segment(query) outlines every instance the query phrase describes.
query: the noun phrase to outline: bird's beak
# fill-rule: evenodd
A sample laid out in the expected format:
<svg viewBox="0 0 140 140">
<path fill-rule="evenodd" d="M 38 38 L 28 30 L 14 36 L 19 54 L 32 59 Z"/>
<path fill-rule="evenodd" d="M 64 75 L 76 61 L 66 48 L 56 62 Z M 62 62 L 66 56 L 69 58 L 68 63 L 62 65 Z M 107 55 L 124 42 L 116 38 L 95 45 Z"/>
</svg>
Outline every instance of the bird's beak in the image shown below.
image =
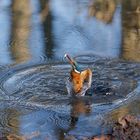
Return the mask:
<svg viewBox="0 0 140 140">
<path fill-rule="evenodd" d="M 73 59 L 71 58 L 70 57 L 68 54 L 65 54 L 64 57 L 67 58 L 67 59 L 72 66 L 75 67 L 75 64 Z"/>
</svg>

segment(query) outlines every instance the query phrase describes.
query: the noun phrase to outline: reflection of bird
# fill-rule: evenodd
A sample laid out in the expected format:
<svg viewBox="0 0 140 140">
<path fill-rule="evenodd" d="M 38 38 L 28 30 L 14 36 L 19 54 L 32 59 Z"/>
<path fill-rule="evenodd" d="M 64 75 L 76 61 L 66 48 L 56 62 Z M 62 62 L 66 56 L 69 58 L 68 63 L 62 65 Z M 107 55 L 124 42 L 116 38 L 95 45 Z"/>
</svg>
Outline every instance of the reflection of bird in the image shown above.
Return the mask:
<svg viewBox="0 0 140 140">
<path fill-rule="evenodd" d="M 67 83 L 67 88 L 69 93 L 73 92 L 75 95 L 84 96 L 87 90 L 91 87 L 92 77 L 92 72 L 89 68 L 85 70 L 81 71 L 77 64 L 73 59 L 68 56 L 70 55 L 65 54 L 65 58 L 67 58 L 72 67 L 72 69 L 70 73 L 70 78 L 68 82 Z"/>
</svg>

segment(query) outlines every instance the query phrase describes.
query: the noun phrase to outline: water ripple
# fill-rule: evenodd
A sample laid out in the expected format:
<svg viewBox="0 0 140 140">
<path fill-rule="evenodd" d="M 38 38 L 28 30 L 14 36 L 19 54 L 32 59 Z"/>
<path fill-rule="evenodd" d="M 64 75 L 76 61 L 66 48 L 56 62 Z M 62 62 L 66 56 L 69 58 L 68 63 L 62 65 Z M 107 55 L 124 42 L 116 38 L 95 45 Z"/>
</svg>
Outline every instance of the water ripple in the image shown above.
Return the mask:
<svg viewBox="0 0 140 140">
<path fill-rule="evenodd" d="M 1 80 L 1 88 L 3 92 L 11 97 L 13 97 L 17 100 L 21 100 L 31 102 L 42 104 L 59 104 L 61 101 L 68 100 L 67 91 L 65 85 L 65 79 L 69 76 L 70 66 L 62 63 L 60 64 L 55 64 L 51 65 L 45 64 L 28 67 L 21 68 L 10 70 L 8 74 Z M 140 74 L 139 72 L 139 68 L 137 64 L 129 64 L 119 61 L 107 59 L 98 59 L 100 58 L 95 56 L 89 55 L 81 55 L 74 58 L 80 63 L 82 68 L 88 67 L 84 65 L 87 63 L 89 67 L 93 70 L 93 80 L 91 89 L 89 92 L 93 95 L 92 97 L 97 99 L 93 103 L 102 102 L 111 102 L 114 100 L 121 98 L 125 98 L 125 96 L 135 89 L 137 85 L 137 78 Z M 104 99 L 101 98 L 104 97 Z M 69 104 L 69 102 L 66 103 Z"/>
<path fill-rule="evenodd" d="M 1 114 L 0 116 L 1 120 L 0 129 L 7 132 L 12 131 L 16 132 L 19 128 L 18 124 L 14 123 L 18 120 L 15 119 L 20 117 L 20 124 L 22 127 L 21 131 L 24 133 L 32 131 L 38 131 L 34 128 L 38 128 L 43 134 L 45 129 L 46 130 L 45 134 L 48 136 L 56 134 L 52 133 L 59 129 L 67 131 L 71 129 L 76 125 L 81 129 L 79 125 L 75 123 L 79 115 L 83 121 L 87 121 L 87 119 L 91 119 L 91 120 L 100 114 L 106 114 L 112 110 L 127 103 L 131 100 L 137 98 L 139 94 L 139 79 L 140 75 L 139 64 L 135 63 L 127 63 L 121 60 L 111 60 L 106 58 L 102 59 L 98 57 L 90 55 L 82 55 L 75 57 L 76 60 L 83 69 L 87 67 L 91 68 L 93 72 L 93 80 L 91 89 L 88 91 L 88 95 L 77 99 L 73 99 L 72 97 L 68 96 L 65 84 L 65 79 L 69 76 L 70 68 L 68 64 L 63 63 L 45 64 L 41 64 L 30 66 L 25 66 L 13 67 L 1 74 L 2 76 L 0 81 L 1 105 Z M 83 130 L 87 128 L 83 126 Z"/>
</svg>

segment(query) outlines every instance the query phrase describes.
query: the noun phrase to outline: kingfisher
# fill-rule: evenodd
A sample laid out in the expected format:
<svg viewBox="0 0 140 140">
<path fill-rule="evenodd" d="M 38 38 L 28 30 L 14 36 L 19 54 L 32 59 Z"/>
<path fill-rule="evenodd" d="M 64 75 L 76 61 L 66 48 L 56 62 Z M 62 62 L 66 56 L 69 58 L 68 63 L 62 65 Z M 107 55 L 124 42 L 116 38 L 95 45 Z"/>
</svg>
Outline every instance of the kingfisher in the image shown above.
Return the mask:
<svg viewBox="0 0 140 140">
<path fill-rule="evenodd" d="M 70 72 L 70 74 L 69 78 L 66 82 L 67 89 L 69 94 L 75 95 L 78 96 L 84 96 L 87 90 L 91 87 L 92 79 L 92 73 L 91 69 L 88 68 L 84 70 L 81 70 L 76 61 L 73 60 L 75 59 L 73 59 L 67 54 L 66 53 L 64 57 L 68 60 L 68 62 L 71 64 L 72 68 Z"/>
</svg>

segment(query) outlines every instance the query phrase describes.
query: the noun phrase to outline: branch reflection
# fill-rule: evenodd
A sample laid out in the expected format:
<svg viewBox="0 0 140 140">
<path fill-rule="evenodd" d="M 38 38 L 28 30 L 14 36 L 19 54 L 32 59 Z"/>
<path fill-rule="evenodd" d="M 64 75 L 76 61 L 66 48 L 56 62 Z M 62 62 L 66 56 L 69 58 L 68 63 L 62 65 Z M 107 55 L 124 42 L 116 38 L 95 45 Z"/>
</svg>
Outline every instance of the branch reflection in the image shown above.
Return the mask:
<svg viewBox="0 0 140 140">
<path fill-rule="evenodd" d="M 52 29 L 53 31 L 52 23 L 53 19 L 52 18 L 52 14 L 49 8 L 50 1 L 49 0 L 45 1 L 47 0 L 40 0 L 41 9 L 40 16 L 42 21 L 44 34 L 45 46 L 44 50 L 45 54 L 46 55 L 48 59 L 52 59 L 54 55 L 54 51 L 53 53 L 54 47 L 54 41 L 53 34 Z"/>
<path fill-rule="evenodd" d="M 123 34 L 122 51 L 122 57 L 127 60 L 138 61 L 140 61 L 140 1 L 138 0 L 132 0 L 134 1 L 128 0 L 124 0 L 122 3 L 122 22 Z"/>
<path fill-rule="evenodd" d="M 110 0 L 112 1 L 108 0 L 93 0 L 91 6 L 89 8 L 89 16 L 93 17 L 94 16 L 98 19 L 104 22 L 105 23 L 110 23 L 112 21 L 113 17 L 114 14 L 116 9 L 116 5 L 115 0 Z"/>
</svg>

